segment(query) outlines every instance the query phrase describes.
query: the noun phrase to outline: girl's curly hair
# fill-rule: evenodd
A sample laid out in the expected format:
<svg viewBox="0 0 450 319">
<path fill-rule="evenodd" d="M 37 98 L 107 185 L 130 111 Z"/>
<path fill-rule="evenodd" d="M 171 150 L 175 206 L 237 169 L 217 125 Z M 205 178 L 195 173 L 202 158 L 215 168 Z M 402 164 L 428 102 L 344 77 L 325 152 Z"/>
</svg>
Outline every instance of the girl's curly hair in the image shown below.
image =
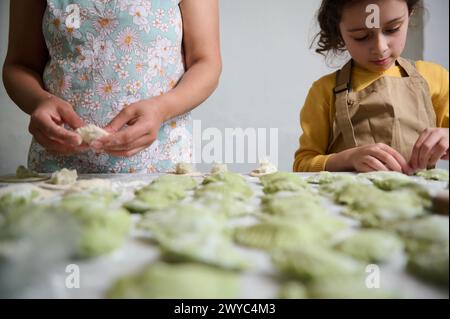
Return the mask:
<svg viewBox="0 0 450 319">
<path fill-rule="evenodd" d="M 317 16 L 320 28 L 320 32 L 314 37 L 312 47 L 316 41 L 317 43 L 317 47 L 315 51 L 320 54 L 326 56 L 330 51 L 337 55 L 345 50 L 345 44 L 341 35 L 339 26 L 342 16 L 343 10 L 346 6 L 361 0 L 323 0 Z M 412 14 L 420 6 L 420 0 L 404 0 L 407 2 L 409 13 Z"/>
</svg>

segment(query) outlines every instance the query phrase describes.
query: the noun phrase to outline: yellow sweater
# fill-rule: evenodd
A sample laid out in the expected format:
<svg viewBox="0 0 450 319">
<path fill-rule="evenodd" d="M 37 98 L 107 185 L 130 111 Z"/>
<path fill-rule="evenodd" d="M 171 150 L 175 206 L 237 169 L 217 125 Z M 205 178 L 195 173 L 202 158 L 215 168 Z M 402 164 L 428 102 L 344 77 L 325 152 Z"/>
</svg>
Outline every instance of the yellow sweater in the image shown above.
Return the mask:
<svg viewBox="0 0 450 319">
<path fill-rule="evenodd" d="M 310 90 L 300 115 L 300 122 L 303 132 L 300 138 L 300 147 L 295 154 L 295 159 L 293 169 L 297 172 L 316 172 L 325 170 L 326 163 L 331 154 L 326 154 L 328 147 L 330 134 L 335 117 L 335 96 L 333 92 L 336 81 L 336 72 L 323 77 L 314 83 Z M 429 85 L 432 101 L 437 118 L 437 126 L 449 128 L 449 75 L 447 70 L 441 66 L 433 63 L 421 61 L 417 61 L 416 66 L 419 73 L 425 78 Z M 367 87 L 382 76 L 402 77 L 402 71 L 399 66 L 395 65 L 384 73 L 374 73 L 358 67 L 354 67 L 352 73 L 352 83 L 354 91 L 360 91 Z"/>
</svg>

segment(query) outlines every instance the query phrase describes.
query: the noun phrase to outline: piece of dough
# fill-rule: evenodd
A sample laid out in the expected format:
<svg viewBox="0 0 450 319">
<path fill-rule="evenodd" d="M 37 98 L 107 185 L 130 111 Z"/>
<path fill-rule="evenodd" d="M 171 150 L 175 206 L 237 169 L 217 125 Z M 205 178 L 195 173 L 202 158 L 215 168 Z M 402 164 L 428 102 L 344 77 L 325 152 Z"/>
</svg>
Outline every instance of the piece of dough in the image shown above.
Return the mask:
<svg viewBox="0 0 450 319">
<path fill-rule="evenodd" d="M 77 129 L 76 131 L 81 137 L 84 143 L 89 144 L 93 142 L 95 140 L 105 136 L 109 135 L 109 133 L 101 128 L 95 125 L 91 124 L 88 125 Z"/>
<path fill-rule="evenodd" d="M 214 163 L 211 169 L 210 173 L 212 174 L 223 173 L 228 172 L 228 168 L 227 164 L 219 163 Z"/>
<path fill-rule="evenodd" d="M 250 176 L 257 177 L 259 177 L 265 175 L 276 173 L 278 170 L 276 166 L 268 161 L 269 160 L 263 160 L 260 162 L 260 166 L 254 170 L 250 173 Z"/>
</svg>

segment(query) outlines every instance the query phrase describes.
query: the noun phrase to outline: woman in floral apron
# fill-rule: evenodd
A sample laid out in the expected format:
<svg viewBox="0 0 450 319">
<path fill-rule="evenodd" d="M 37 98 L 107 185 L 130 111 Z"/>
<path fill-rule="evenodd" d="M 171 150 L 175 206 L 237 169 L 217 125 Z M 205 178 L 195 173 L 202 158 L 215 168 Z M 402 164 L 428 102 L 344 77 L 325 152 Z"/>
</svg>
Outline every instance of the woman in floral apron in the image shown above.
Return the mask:
<svg viewBox="0 0 450 319">
<path fill-rule="evenodd" d="M 192 158 L 192 124 L 189 112 L 207 98 L 216 87 L 221 70 L 218 18 L 218 1 L 174 0 L 60 0 L 19 1 L 11 1 L 10 38 L 4 69 L 4 82 L 9 95 L 20 108 L 30 115 L 29 130 L 33 137 L 29 153 L 28 165 L 31 169 L 42 172 L 51 172 L 64 167 L 76 169 L 81 173 L 165 172 L 172 169 L 177 162 L 190 162 Z M 89 123 L 106 129 L 111 135 L 85 146 L 74 130 Z"/>
</svg>

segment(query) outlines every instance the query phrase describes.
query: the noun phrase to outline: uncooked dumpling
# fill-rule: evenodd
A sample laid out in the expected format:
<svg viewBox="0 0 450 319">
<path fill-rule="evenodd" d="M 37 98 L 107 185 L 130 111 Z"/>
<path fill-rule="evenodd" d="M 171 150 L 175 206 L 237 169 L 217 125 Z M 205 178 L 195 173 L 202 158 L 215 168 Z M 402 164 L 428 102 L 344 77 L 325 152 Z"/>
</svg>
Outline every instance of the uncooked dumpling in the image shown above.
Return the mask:
<svg viewBox="0 0 450 319">
<path fill-rule="evenodd" d="M 105 136 L 109 135 L 109 133 L 101 128 L 95 125 L 91 124 L 88 125 L 77 129 L 76 132 L 77 133 L 81 136 L 83 142 L 87 144 L 89 144 L 93 142 L 93 141 Z"/>
</svg>

